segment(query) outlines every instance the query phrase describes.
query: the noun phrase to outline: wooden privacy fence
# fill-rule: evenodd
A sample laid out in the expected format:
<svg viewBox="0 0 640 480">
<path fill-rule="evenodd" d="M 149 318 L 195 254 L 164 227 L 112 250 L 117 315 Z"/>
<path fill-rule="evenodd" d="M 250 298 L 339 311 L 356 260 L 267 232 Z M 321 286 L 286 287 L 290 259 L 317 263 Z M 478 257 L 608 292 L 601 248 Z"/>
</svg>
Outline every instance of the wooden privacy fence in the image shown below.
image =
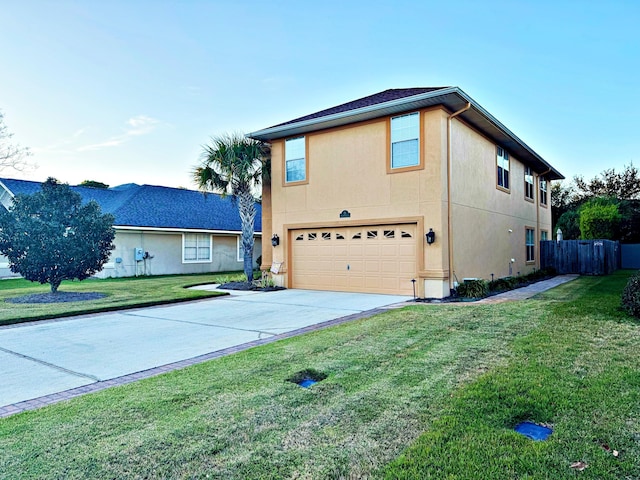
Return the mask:
<svg viewBox="0 0 640 480">
<path fill-rule="evenodd" d="M 541 268 L 553 267 L 560 274 L 603 275 L 610 274 L 620 268 L 620 245 L 618 241 L 604 240 L 566 240 L 562 241 L 540 241 L 540 264 Z"/>
</svg>

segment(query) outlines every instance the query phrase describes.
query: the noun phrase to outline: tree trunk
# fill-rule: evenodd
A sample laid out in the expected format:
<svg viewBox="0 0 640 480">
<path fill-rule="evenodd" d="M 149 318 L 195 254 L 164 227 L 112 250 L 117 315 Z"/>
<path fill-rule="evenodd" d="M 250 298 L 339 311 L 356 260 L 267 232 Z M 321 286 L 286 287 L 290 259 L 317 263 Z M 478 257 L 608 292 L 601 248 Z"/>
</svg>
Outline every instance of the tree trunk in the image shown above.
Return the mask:
<svg viewBox="0 0 640 480">
<path fill-rule="evenodd" d="M 244 257 L 243 267 L 248 282 L 253 282 L 253 259 L 254 237 L 254 222 L 256 214 L 255 200 L 248 187 L 237 194 L 238 200 L 239 210 L 242 226 L 242 235 L 241 239 Z"/>
<path fill-rule="evenodd" d="M 58 290 L 59 285 L 61 284 L 61 280 L 59 279 L 53 279 L 48 283 L 50 283 L 51 291 L 52 294 L 56 294 Z"/>
</svg>

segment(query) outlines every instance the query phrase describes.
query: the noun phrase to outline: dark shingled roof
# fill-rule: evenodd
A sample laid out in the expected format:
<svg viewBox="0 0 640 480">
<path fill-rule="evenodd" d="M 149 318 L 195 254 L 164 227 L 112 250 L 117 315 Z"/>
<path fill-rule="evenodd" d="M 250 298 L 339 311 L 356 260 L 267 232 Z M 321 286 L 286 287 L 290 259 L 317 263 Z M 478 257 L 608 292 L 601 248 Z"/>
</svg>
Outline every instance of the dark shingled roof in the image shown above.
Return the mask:
<svg viewBox="0 0 640 480">
<path fill-rule="evenodd" d="M 115 218 L 115 226 L 122 226 L 203 230 L 241 231 L 241 223 L 237 207 L 231 197 L 223 198 L 219 195 L 190 190 L 148 185 L 127 184 L 106 189 L 78 186 L 71 186 L 72 190 L 80 194 L 84 203 L 94 200 L 100 205 L 103 212 L 113 214 Z M 23 194 L 29 195 L 40 191 L 42 183 L 30 181 L 0 178 L 0 180 L 14 195 Z M 261 232 L 261 205 L 256 203 L 257 211 L 254 227 L 256 232 Z"/>
<path fill-rule="evenodd" d="M 420 88 L 389 89 L 375 94 L 352 101 L 311 114 L 288 121 L 274 126 L 270 128 L 286 125 L 327 116 L 352 110 L 412 96 L 431 92 L 437 90 L 449 88 L 450 87 L 424 87 Z"/>
</svg>

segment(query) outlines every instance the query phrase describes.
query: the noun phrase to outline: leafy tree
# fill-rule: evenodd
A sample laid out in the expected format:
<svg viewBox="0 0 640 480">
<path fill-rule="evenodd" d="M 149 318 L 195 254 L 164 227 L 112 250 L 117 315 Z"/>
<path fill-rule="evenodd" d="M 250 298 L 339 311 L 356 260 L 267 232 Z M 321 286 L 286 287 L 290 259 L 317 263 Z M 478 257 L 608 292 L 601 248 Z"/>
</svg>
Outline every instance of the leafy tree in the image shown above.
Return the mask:
<svg viewBox="0 0 640 480">
<path fill-rule="evenodd" d="M 562 214 L 558 220 L 556 226 L 556 232 L 558 228 L 562 231 L 564 241 L 565 240 L 576 240 L 580 238 L 580 225 L 579 221 L 580 217 L 577 210 L 569 210 Z"/>
<path fill-rule="evenodd" d="M 581 237 L 583 239 L 616 239 L 619 235 L 619 227 L 622 217 L 619 212 L 618 203 L 616 199 L 603 197 L 598 197 L 592 199 L 581 206 L 579 212 L 579 218 Z"/>
<path fill-rule="evenodd" d="M 626 243 L 640 243 L 640 200 L 624 200 L 619 203 L 619 208 L 622 219 L 620 226 L 620 241 Z"/>
<path fill-rule="evenodd" d="M 589 181 L 585 181 L 581 175 L 573 177 L 576 188 L 576 196 L 581 200 L 585 200 L 596 197 L 614 197 L 620 200 L 625 200 L 640 199 L 640 172 L 631 162 L 630 165 L 624 167 L 624 171 L 618 172 L 613 168 L 604 170 L 600 175 L 595 177 Z"/>
<path fill-rule="evenodd" d="M 13 145 L 10 141 L 13 134 L 9 132 L 7 127 L 4 122 L 4 116 L 2 112 L 0 112 L 0 170 L 7 168 L 12 168 L 15 170 L 21 171 L 30 166 L 30 164 L 24 159 L 31 154 L 28 149 L 17 145 Z"/>
<path fill-rule="evenodd" d="M 108 189 L 109 185 L 98 181 L 90 180 L 84 180 L 78 185 L 82 186 L 94 188 L 104 189 Z"/>
<path fill-rule="evenodd" d="M 551 198 L 552 222 L 555 226 L 564 213 L 576 208 L 579 204 L 578 200 L 576 196 L 575 187 L 571 184 L 566 184 L 562 182 L 554 182 L 551 186 Z"/>
<path fill-rule="evenodd" d="M 205 192 L 209 191 L 219 193 L 224 197 L 228 195 L 232 196 L 237 203 L 242 226 L 243 269 L 249 283 L 253 280 L 253 273 L 254 223 L 256 212 L 256 196 L 261 185 L 263 176 L 268 174 L 268 163 L 271 150 L 267 144 L 251 139 L 238 133 L 220 135 L 211 139 L 211 144 L 203 147 L 201 166 L 194 168 L 193 177 L 199 189 Z"/>
<path fill-rule="evenodd" d="M 101 269 L 114 247 L 113 242 L 115 235 L 113 227 L 114 217 L 110 214 L 102 214 L 99 205 L 93 201 L 83 205 L 79 194 L 73 192 L 67 184 L 62 184 L 50 177 L 42 186 L 41 191 L 31 195 L 19 195 L 15 197 L 9 210 L 0 209 L 0 253 L 8 257 L 11 271 L 20 274 L 27 280 L 50 284 L 52 293 L 56 293 L 62 280 L 73 279 L 84 280 Z"/>
</svg>

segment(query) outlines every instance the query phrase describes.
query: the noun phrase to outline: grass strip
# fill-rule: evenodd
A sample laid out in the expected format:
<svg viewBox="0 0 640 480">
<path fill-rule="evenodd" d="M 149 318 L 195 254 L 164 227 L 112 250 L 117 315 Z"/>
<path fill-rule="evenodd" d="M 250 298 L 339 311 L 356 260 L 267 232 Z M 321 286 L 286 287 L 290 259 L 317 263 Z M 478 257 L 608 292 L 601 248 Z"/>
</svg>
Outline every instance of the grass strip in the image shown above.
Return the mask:
<svg viewBox="0 0 640 480">
<path fill-rule="evenodd" d="M 315 478 L 567 478 L 575 473 L 566 462 L 583 459 L 590 466 L 579 475 L 589 478 L 639 478 L 640 468 L 632 460 L 638 457 L 638 390 L 638 326 L 616 309 L 616 299 L 626 278 L 623 274 L 614 277 L 582 278 L 549 292 L 540 299 L 494 305 L 440 305 L 413 306 L 253 349 L 157 377 L 0 420 L 0 478 L 203 478 L 246 479 Z M 554 424 L 555 431 L 548 442 L 534 443 L 510 430 L 515 420 L 529 418 Z M 310 368 L 328 377 L 306 390 L 287 380 L 296 373 Z M 618 458 L 605 455 L 601 441 L 622 452 Z"/>
<path fill-rule="evenodd" d="M 629 272 L 620 272 L 613 276 L 585 278 L 543 294 L 539 300 L 548 303 L 549 316 L 537 329 L 513 342 L 513 356 L 508 364 L 499 366 L 475 382 L 458 391 L 440 417 L 401 457 L 386 468 L 384 478 L 395 479 L 436 478 L 475 479 L 479 478 L 510 479 L 570 478 L 603 479 L 640 478 L 640 332 L 638 323 L 619 310 L 620 294 Z M 513 431 L 513 426 L 524 420 L 549 425 L 555 430 L 546 442 L 535 442 Z M 582 472 L 570 467 L 577 462 L 588 465 Z"/>
<path fill-rule="evenodd" d="M 100 299 L 65 303 L 31 304 L 19 304 L 6 302 L 5 299 L 32 294 L 49 293 L 49 285 L 42 285 L 21 279 L 10 279 L 0 280 L 0 325 L 5 325 L 37 320 L 111 311 L 124 309 L 150 306 L 202 299 L 227 294 L 223 292 L 215 292 L 200 290 L 191 290 L 187 287 L 203 284 L 218 283 L 236 280 L 243 276 L 240 272 L 214 274 L 155 276 L 100 279 L 88 279 L 81 282 L 75 281 L 64 281 L 59 290 L 70 292 L 101 292 L 107 296 Z"/>
</svg>

